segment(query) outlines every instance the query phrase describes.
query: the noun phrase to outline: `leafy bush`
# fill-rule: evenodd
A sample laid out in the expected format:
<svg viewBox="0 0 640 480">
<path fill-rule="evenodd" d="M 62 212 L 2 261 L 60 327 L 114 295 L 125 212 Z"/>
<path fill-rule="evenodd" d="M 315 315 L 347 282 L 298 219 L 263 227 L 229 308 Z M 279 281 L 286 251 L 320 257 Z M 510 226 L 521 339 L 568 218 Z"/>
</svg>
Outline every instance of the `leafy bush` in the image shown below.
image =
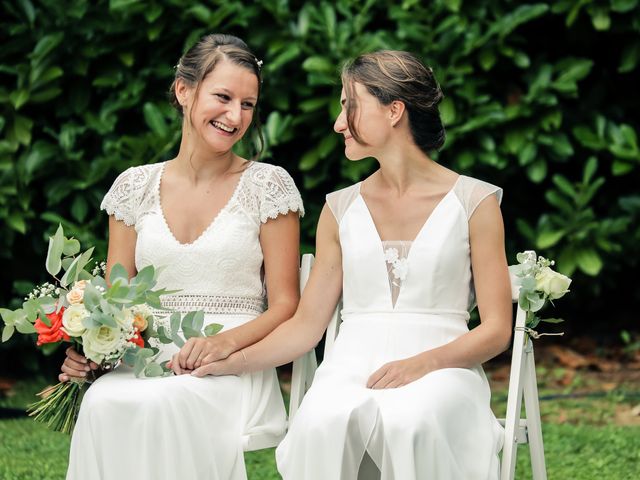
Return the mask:
<svg viewBox="0 0 640 480">
<path fill-rule="evenodd" d="M 0 257 L 6 266 L 0 276 L 0 304 L 28 291 L 46 251 L 45 239 L 59 222 L 82 242 L 95 245 L 98 256 L 106 255 L 106 217 L 97 213 L 101 198 L 117 174 L 129 166 L 172 158 L 179 142 L 179 120 L 167 101 L 166 94 L 178 56 L 201 35 L 214 31 L 233 33 L 245 39 L 264 61 L 265 87 L 261 109 L 267 141 L 266 159 L 288 168 L 302 190 L 308 212 L 303 222 L 303 250 L 312 250 L 316 221 L 327 192 L 359 180 L 376 168 L 373 161 L 348 162 L 343 159 L 341 139 L 330 129 L 339 110 L 339 68 L 343 60 L 366 50 L 393 48 L 415 51 L 433 67 L 446 95 L 440 109 L 448 128 L 447 143 L 437 159 L 461 172 L 491 181 L 505 188 L 504 212 L 510 261 L 520 249 L 536 248 L 540 254 L 558 259 L 558 269 L 575 278 L 572 297 L 561 314 L 581 330 L 617 332 L 634 326 L 631 306 L 612 300 L 621 296 L 640 301 L 640 291 L 636 285 L 622 285 L 615 280 L 622 270 L 638 267 L 640 196 L 635 185 L 640 161 L 638 141 L 638 98 L 635 94 L 640 54 L 640 7 L 637 0 L 584 1 L 558 0 L 525 4 L 508 0 L 475 1 L 437 0 L 432 2 L 351 0 L 313 2 L 213 0 L 209 2 L 112 0 L 24 0 L 3 3 L 0 24 L 0 218 L 2 222 Z"/>
</svg>

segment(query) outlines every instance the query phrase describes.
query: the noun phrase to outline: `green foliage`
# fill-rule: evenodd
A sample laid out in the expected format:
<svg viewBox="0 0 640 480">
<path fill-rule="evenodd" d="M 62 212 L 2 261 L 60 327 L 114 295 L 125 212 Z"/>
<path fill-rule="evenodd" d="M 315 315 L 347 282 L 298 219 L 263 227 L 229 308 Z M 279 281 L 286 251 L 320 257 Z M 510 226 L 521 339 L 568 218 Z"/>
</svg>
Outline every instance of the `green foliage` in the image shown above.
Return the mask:
<svg viewBox="0 0 640 480">
<path fill-rule="evenodd" d="M 640 196 L 635 181 L 640 163 L 638 101 L 635 91 L 640 57 L 640 3 L 634 0 L 516 2 L 512 0 L 470 1 L 436 0 L 432 2 L 347 0 L 293 3 L 281 0 L 189 2 L 181 0 L 134 1 L 130 0 L 3 2 L 0 62 L 0 257 L 6 265 L 1 277 L 2 305 L 29 290 L 29 282 L 37 280 L 48 237 L 59 222 L 80 241 L 95 245 L 97 258 L 106 254 L 106 217 L 98 214 L 100 200 L 117 174 L 130 166 L 172 158 L 179 142 L 180 120 L 165 98 L 180 53 L 203 34 L 215 31 L 232 33 L 244 38 L 264 61 L 264 94 L 260 108 L 266 137 L 266 159 L 288 168 L 301 188 L 308 213 L 303 222 L 303 252 L 312 249 L 315 226 L 326 193 L 361 179 L 375 169 L 374 161 L 345 162 L 341 139 L 330 129 L 339 110 L 339 67 L 344 60 L 359 53 L 386 47 L 416 52 L 433 68 L 446 96 L 440 107 L 448 129 L 447 143 L 436 159 L 465 174 L 474 175 L 505 187 L 504 213 L 510 257 L 524 248 L 537 248 L 543 255 L 557 259 L 560 272 L 576 275 L 570 307 L 585 327 L 600 328 L 602 315 L 615 318 L 606 328 L 631 326 L 631 308 L 601 300 L 612 294 L 640 297 L 636 286 L 621 292 L 614 279 L 622 270 L 638 266 Z M 250 156 L 256 140 L 248 139 L 238 151 Z"/>
</svg>

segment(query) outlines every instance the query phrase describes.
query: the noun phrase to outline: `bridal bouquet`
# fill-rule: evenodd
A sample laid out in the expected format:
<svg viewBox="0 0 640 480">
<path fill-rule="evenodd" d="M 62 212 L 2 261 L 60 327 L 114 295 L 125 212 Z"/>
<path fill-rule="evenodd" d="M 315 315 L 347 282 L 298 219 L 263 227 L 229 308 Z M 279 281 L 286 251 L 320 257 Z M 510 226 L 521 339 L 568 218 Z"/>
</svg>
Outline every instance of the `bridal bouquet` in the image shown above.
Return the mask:
<svg viewBox="0 0 640 480">
<path fill-rule="evenodd" d="M 525 327 L 535 334 L 533 330 L 540 322 L 559 323 L 564 320 L 556 318 L 540 318 L 537 313 L 544 307 L 546 303 L 561 298 L 568 292 L 572 280 L 568 277 L 557 272 L 551 268 L 555 262 L 538 255 L 533 251 L 526 251 L 517 254 L 518 265 L 509 266 L 510 274 L 520 288 L 518 301 L 521 308 L 527 312 Z"/>
<path fill-rule="evenodd" d="M 5 324 L 2 334 L 2 342 L 7 341 L 16 331 L 23 334 L 37 333 L 37 346 L 47 349 L 62 342 L 69 342 L 87 358 L 100 366 L 101 370 L 110 370 L 121 362 L 132 366 L 137 377 L 157 377 L 171 375 L 172 371 L 165 366 L 167 362 L 157 363 L 159 349 L 154 345 L 172 343 L 182 346 L 184 341 L 177 332 L 182 329 L 186 337 L 213 335 L 223 327 L 218 324 L 208 325 L 202 333 L 204 315 L 202 311 L 185 314 L 167 312 L 170 316 L 170 322 L 160 322 L 165 315 L 156 316 L 151 309 L 164 310 L 160 302 L 160 296 L 177 292 L 164 289 L 155 289 L 158 271 L 152 266 L 147 266 L 130 279 L 125 268 L 118 263 L 112 268 L 107 283 L 104 262 L 90 271 L 85 270 L 92 260 L 93 247 L 80 254 L 80 243 L 75 238 L 66 238 L 61 225 L 54 236 L 50 238 L 45 270 L 54 278 L 54 283 L 46 283 L 33 290 L 18 310 L 0 309 L 0 314 Z M 41 399 L 27 408 L 29 414 L 55 431 L 72 433 L 83 393 L 91 380 L 73 380 L 53 386 L 40 393 Z"/>
</svg>

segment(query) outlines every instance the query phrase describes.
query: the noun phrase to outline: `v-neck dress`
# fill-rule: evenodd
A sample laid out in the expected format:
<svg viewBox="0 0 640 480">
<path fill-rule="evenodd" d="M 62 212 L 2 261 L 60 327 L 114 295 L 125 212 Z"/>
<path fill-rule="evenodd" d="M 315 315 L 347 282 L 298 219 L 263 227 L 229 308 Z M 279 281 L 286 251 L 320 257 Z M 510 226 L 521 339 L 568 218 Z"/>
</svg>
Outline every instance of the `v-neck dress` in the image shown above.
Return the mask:
<svg viewBox="0 0 640 480">
<path fill-rule="evenodd" d="M 151 379 L 136 379 L 131 369 L 122 366 L 98 379 L 88 390 L 84 398 L 72 439 L 67 480 L 173 480 L 180 479 L 225 480 L 246 480 L 243 449 L 251 433 L 264 433 L 278 440 L 284 435 L 286 420 L 284 405 L 274 368 L 247 375 L 197 378 L 185 375 Z M 119 176 L 103 200 L 102 209 L 136 230 L 135 264 L 138 270 L 150 265 L 163 268 L 159 274 L 157 287 L 181 291 L 161 298 L 164 307 L 183 312 L 205 310 L 205 324 L 218 323 L 229 329 L 254 319 L 266 309 L 266 294 L 262 278 L 263 256 L 259 240 L 261 224 L 293 210 L 303 214 L 302 200 L 294 182 L 284 169 L 269 164 L 252 162 L 243 172 L 230 199 L 197 239 L 187 244 L 179 242 L 172 233 L 163 214 L 160 196 L 160 184 L 165 163 L 132 167 Z M 156 344 L 161 351 L 161 359 L 168 359 L 179 349 L 174 345 Z"/>
<path fill-rule="evenodd" d="M 327 202 L 337 221 L 342 254 L 343 284 L 342 322 L 333 349 L 321 364 L 286 437 L 278 448 L 276 456 L 279 470 L 285 480 L 356 480 L 361 465 L 373 466 L 374 475 L 363 477 L 390 480 L 492 480 L 498 478 L 502 430 L 490 408 L 490 388 L 481 366 L 439 369 L 401 388 L 374 390 L 365 387 L 369 376 L 387 362 L 407 358 L 451 342 L 468 331 L 469 310 L 474 302 L 469 236 L 469 219 L 478 205 L 491 194 L 501 199 L 502 192 L 499 188 L 471 177 L 460 176 L 453 187 L 436 206 L 414 240 L 382 241 L 357 184 L 328 195 Z"/>
</svg>

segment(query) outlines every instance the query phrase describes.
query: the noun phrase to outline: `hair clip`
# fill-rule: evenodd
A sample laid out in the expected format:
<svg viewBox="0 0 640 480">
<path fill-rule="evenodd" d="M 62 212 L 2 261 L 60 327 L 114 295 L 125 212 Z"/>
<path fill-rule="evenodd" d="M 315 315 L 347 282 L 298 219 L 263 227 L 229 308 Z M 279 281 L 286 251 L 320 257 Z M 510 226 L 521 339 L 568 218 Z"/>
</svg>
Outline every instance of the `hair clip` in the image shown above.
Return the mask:
<svg viewBox="0 0 640 480">
<path fill-rule="evenodd" d="M 254 59 L 259 69 L 261 69 L 263 65 L 263 61 L 262 60 L 258 60 L 255 56 Z"/>
</svg>

